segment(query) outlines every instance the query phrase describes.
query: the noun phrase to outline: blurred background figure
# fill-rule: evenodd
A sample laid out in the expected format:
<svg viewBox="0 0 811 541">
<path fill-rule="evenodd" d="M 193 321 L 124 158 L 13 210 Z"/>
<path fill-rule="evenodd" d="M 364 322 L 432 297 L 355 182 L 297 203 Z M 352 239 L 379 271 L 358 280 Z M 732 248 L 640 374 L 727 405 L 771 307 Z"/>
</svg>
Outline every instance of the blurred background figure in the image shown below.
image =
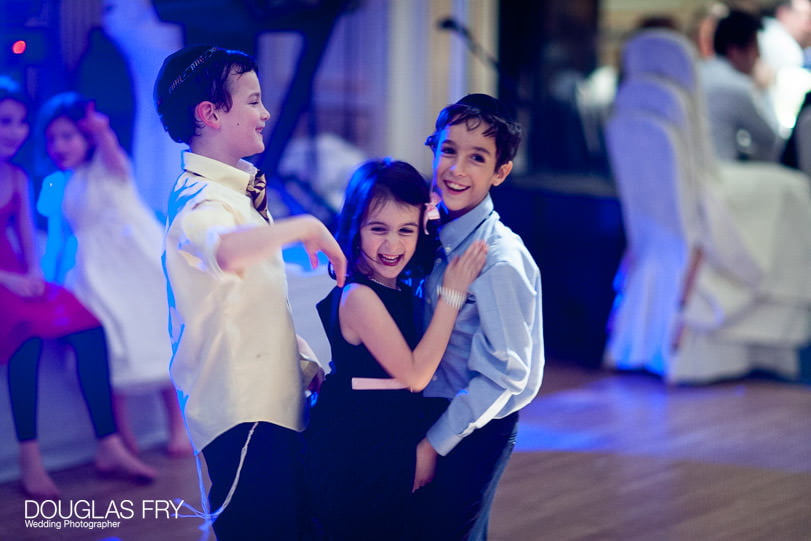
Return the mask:
<svg viewBox="0 0 811 541">
<path fill-rule="evenodd" d="M 727 4 L 720 2 L 713 2 L 707 4 L 698 6 L 693 12 L 687 24 L 686 33 L 695 45 L 700 58 L 708 58 L 714 56 L 713 39 L 718 21 L 728 14 L 728 9 Z"/>
<path fill-rule="evenodd" d="M 629 41 L 623 52 L 624 77 L 609 124 L 608 141 L 629 240 L 624 265 L 618 270 L 617 293 L 606 360 L 610 367 L 651 370 L 672 382 L 706 383 L 759 370 L 794 379 L 799 373 L 798 351 L 811 340 L 811 283 L 808 279 L 811 257 L 811 184 L 807 176 L 769 162 L 717 160 L 713 152 L 700 67 L 723 61 L 711 82 L 728 93 L 717 101 L 733 100 L 735 91 L 751 101 L 751 82 L 722 79 L 746 76 L 737 69 L 749 73 L 757 58 L 757 17 L 734 10 L 717 24 L 715 55 L 701 66 L 691 42 L 675 32 L 655 30 L 640 32 Z M 734 40 L 723 36 L 736 27 L 744 32 Z M 752 118 L 735 119 L 736 127 Z M 719 45 L 719 41 L 736 44 L 734 48 Z"/>
<path fill-rule="evenodd" d="M 0 241 L 0 344 L 0 363 L 8 363 L 8 385 L 15 431 L 18 440 L 22 488 L 26 496 L 34 498 L 54 498 L 59 496 L 59 490 L 45 468 L 37 436 L 38 376 L 43 339 L 57 339 L 74 351 L 79 382 L 98 442 L 95 461 L 97 469 L 103 473 L 122 473 L 135 479 L 148 481 L 154 478 L 155 471 L 139 460 L 126 449 L 116 427 L 111 400 L 107 350 L 105 343 L 105 333 L 98 320 L 68 291 L 54 284 L 45 282 L 39 264 L 29 198 L 30 189 L 27 174 L 11 162 L 29 134 L 28 99 L 16 83 L 5 77 L 0 77 L 0 223 L 4 225 Z"/>
<path fill-rule="evenodd" d="M 769 69 L 772 79 L 768 87 L 769 95 L 783 137 L 787 137 L 795 122 L 805 95 L 811 88 L 811 74 L 804 67 L 804 50 L 811 45 L 811 0 L 784 0 L 775 2 L 766 0 L 764 4 L 763 30 L 759 33 L 759 43 L 763 62 Z"/>
<path fill-rule="evenodd" d="M 778 127 L 764 90 L 756 85 L 753 74 L 759 58 L 758 33 L 761 27 L 759 16 L 743 11 L 733 10 L 717 22 L 713 38 L 714 55 L 701 61 L 699 69 L 703 91 L 706 97 L 710 129 L 716 155 L 721 160 L 733 160 L 746 159 L 764 161 L 776 161 L 782 149 L 783 141 L 778 132 Z"/>
<path fill-rule="evenodd" d="M 170 342 L 168 334 L 166 289 L 161 265 L 162 227 L 139 197 L 132 178 L 131 165 L 105 115 L 95 110 L 95 104 L 76 93 L 62 93 L 54 96 L 43 105 L 38 124 L 48 158 L 58 170 L 45 178 L 37 207 L 48 220 L 48 235 L 43 265 L 49 278 L 63 284 L 97 315 L 105 328 L 110 355 L 116 419 L 127 446 L 135 453 L 138 449 L 126 406 L 126 395 L 147 389 L 161 389 L 169 426 L 168 453 L 181 456 L 191 453 L 176 395 L 169 379 Z"/>
</svg>

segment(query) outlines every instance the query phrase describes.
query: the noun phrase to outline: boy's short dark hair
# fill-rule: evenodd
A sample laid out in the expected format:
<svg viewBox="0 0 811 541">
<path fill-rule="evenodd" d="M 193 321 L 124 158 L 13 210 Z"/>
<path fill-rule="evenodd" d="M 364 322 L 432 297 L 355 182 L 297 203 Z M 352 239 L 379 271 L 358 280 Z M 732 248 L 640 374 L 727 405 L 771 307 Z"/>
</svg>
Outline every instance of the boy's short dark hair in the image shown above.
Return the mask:
<svg viewBox="0 0 811 541">
<path fill-rule="evenodd" d="M 204 45 L 192 45 L 176 51 L 165 59 L 156 80 L 153 97 L 158 114 L 164 127 L 174 141 L 187 144 L 198 133 L 199 124 L 195 118 L 195 108 L 201 102 L 210 101 L 217 107 L 229 111 L 232 104 L 230 93 L 227 86 L 228 77 L 232 73 L 241 74 L 258 70 L 255 59 L 243 52 Z"/>
<path fill-rule="evenodd" d="M 515 110 L 504 102 L 486 94 L 469 94 L 453 104 L 447 106 L 439 113 L 435 125 L 435 132 L 427 138 L 425 144 L 435 152 L 439 133 L 448 126 L 464 123 L 468 130 L 475 130 L 482 122 L 488 125 L 484 132 L 485 136 L 494 138 L 496 147 L 496 168 L 513 160 L 517 152 L 521 139 L 521 127 L 516 120 Z"/>
<path fill-rule="evenodd" d="M 751 13 L 739 10 L 731 10 L 728 15 L 718 21 L 716 29 L 713 37 L 713 48 L 717 55 L 726 56 L 730 47 L 735 47 L 741 49 L 745 48 L 756 42 L 758 33 L 762 28 L 762 24 L 761 20 L 758 16 Z"/>
</svg>

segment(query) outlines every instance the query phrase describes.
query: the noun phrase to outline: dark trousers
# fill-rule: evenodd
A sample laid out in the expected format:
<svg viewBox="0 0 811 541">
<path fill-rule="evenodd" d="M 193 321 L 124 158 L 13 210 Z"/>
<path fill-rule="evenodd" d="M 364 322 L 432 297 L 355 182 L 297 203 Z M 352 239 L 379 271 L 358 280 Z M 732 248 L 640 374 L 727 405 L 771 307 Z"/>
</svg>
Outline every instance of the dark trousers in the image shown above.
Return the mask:
<svg viewBox="0 0 811 541">
<path fill-rule="evenodd" d="M 76 366 L 79 385 L 89 413 L 96 437 L 102 438 L 116 432 L 117 428 L 114 420 L 111 395 L 110 375 L 105 334 L 101 327 L 71 334 L 59 339 L 74 350 L 76 358 Z M 43 340 L 33 337 L 22 344 L 9 359 L 8 368 L 8 383 L 11 406 L 17 439 L 21 442 L 37 439 L 38 373 Z"/>
<path fill-rule="evenodd" d="M 415 526 L 414 539 L 424 540 L 448 541 L 472 539 L 486 539 L 486 531 L 490 509 L 498 482 L 513 450 L 517 430 L 518 412 L 501 419 L 494 420 L 467 436 L 446 457 L 439 457 L 433 482 L 415 492 L 412 516 Z"/>
<path fill-rule="evenodd" d="M 236 489 L 228 506 L 212 525 L 219 541 L 283 540 L 295 541 L 301 537 L 301 491 L 300 486 L 302 453 L 301 435 L 294 431 L 266 422 L 259 422 L 249 444 Z M 203 452 L 211 482 L 209 501 L 211 513 L 216 511 L 224 502 L 236 475 L 241 452 L 253 423 L 242 423 L 225 432 L 204 448 Z"/>
</svg>

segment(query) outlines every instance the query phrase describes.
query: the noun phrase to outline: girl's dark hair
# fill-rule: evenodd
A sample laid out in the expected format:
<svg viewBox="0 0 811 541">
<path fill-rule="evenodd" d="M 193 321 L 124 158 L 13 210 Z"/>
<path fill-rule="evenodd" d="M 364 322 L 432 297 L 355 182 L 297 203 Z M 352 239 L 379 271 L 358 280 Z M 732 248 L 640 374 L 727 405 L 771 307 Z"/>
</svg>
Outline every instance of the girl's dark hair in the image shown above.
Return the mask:
<svg viewBox="0 0 811 541">
<path fill-rule="evenodd" d="M 469 94 L 453 104 L 447 106 L 440 112 L 436 121 L 434 133 L 427 138 L 425 145 L 430 147 L 436 153 L 439 133 L 447 127 L 464 123 L 468 130 L 476 130 L 483 122 L 487 127 L 482 135 L 495 138 L 496 154 L 496 169 L 515 158 L 521 139 L 521 127 L 515 119 L 516 115 L 513 109 L 504 102 L 485 94 Z"/>
<path fill-rule="evenodd" d="M 165 129 L 174 141 L 188 144 L 194 136 L 198 134 L 199 124 L 195 119 L 195 108 L 201 102 L 210 101 L 217 107 L 227 111 L 232 107 L 232 99 L 226 83 L 231 73 L 241 74 L 257 70 L 256 61 L 244 52 L 203 45 L 195 45 L 183 48 L 167 57 L 164 61 L 156 80 L 153 97 L 158 114 Z"/>
<path fill-rule="evenodd" d="M 401 204 L 420 207 L 420 230 L 415 253 L 399 277 L 405 280 L 418 280 L 426 275 L 431 270 L 436 242 L 433 236 L 426 235 L 421 225 L 425 210 L 425 204 L 429 202 L 430 196 L 428 183 L 413 166 L 407 163 L 384 158 L 379 160 L 370 160 L 358 167 L 349 180 L 345 193 L 343 208 L 337 220 L 335 237 L 347 259 L 347 276 L 368 274 L 361 252 L 360 230 L 370 211 L 389 201 Z M 330 274 L 334 277 L 334 272 L 330 266 Z"/>
<path fill-rule="evenodd" d="M 26 111 L 30 111 L 30 100 L 19 84 L 8 76 L 0 76 L 0 102 L 9 99 L 15 101 L 23 105 L 26 109 Z"/>
</svg>

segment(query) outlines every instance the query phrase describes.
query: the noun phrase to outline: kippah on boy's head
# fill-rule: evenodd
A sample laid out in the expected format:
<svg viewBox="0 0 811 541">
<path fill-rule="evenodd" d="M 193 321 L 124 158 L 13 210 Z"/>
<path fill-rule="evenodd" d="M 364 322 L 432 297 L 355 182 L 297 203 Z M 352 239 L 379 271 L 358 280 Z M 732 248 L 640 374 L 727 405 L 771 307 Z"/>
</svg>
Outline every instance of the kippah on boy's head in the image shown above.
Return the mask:
<svg viewBox="0 0 811 541">
<path fill-rule="evenodd" d="M 230 74 L 241 74 L 257 70 L 256 60 L 243 52 L 204 45 L 191 45 L 183 48 L 168 56 L 164 61 L 156 80 L 153 97 L 158 114 L 167 132 L 177 142 L 189 143 L 192 138 L 198 134 L 199 124 L 195 118 L 195 107 L 201 102 L 210 101 L 217 107 L 226 111 L 230 110 L 232 104 L 228 84 Z"/>
<path fill-rule="evenodd" d="M 468 130 L 475 130 L 482 123 L 488 124 L 488 128 L 484 131 L 484 135 L 495 139 L 497 153 L 496 168 L 514 159 L 521 140 L 521 128 L 516 119 L 515 109 L 505 102 L 486 94 L 474 93 L 465 96 L 453 104 L 446 106 L 438 115 L 435 126 L 435 132 L 427 138 L 425 144 L 435 152 L 439 133 L 448 126 L 464 123 Z"/>
<path fill-rule="evenodd" d="M 490 115 L 494 117 L 502 119 L 506 122 L 516 122 L 516 110 L 506 103 L 487 94 L 479 93 L 473 93 L 465 96 L 457 101 L 455 105 L 463 105 L 477 109 L 484 114 Z"/>
</svg>

